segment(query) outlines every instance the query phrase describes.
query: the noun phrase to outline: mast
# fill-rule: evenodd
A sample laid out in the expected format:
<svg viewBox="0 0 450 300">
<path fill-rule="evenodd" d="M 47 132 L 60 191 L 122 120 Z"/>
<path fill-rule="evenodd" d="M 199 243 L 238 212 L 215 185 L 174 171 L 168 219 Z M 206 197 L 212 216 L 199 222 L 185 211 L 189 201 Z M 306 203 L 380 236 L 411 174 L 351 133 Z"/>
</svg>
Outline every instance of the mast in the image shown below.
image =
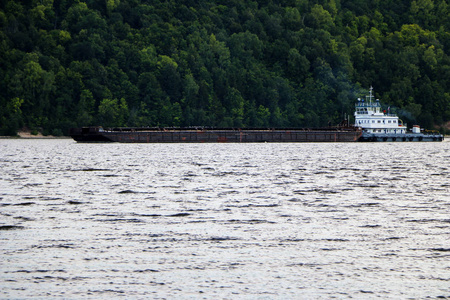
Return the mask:
<svg viewBox="0 0 450 300">
<path fill-rule="evenodd" d="M 372 100 L 373 96 L 372 94 L 373 88 L 371 85 L 369 95 L 370 96 L 366 96 L 366 98 L 368 97 L 369 99 L 369 105 L 371 108 L 372 104 Z"/>
</svg>

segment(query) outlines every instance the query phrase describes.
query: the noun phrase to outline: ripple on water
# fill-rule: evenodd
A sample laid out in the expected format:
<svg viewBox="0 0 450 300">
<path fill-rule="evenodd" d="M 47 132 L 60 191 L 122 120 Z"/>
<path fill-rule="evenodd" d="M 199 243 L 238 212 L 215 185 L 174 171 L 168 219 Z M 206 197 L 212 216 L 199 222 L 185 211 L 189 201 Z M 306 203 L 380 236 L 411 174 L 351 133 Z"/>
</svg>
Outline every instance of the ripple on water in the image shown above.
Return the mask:
<svg viewBox="0 0 450 300">
<path fill-rule="evenodd" d="M 217 144 L 78 144 L 68 140 L 9 140 L 0 142 L 0 184 L 1 298 L 57 297 L 68 298 L 108 298 L 120 296 L 140 298 L 266 298 L 282 299 L 375 298 L 436 298 L 448 296 L 448 261 L 450 250 L 448 246 L 450 175 L 448 143 L 401 144 Z"/>
</svg>

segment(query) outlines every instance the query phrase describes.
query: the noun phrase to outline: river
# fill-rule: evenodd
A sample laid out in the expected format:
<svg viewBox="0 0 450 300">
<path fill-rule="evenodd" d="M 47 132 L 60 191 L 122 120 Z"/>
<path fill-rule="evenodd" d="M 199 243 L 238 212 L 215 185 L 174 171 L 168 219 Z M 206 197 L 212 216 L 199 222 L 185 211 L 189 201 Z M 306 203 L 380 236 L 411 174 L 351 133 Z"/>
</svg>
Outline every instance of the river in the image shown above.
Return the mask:
<svg viewBox="0 0 450 300">
<path fill-rule="evenodd" d="M 88 298 L 105 299 L 113 297 L 163 299 L 340 299 L 355 298 L 414 299 L 450 297 L 450 142 L 434 143 L 336 143 L 192 144 L 80 144 L 68 139 L 2 139 L 0 143 L 0 298 Z"/>
</svg>

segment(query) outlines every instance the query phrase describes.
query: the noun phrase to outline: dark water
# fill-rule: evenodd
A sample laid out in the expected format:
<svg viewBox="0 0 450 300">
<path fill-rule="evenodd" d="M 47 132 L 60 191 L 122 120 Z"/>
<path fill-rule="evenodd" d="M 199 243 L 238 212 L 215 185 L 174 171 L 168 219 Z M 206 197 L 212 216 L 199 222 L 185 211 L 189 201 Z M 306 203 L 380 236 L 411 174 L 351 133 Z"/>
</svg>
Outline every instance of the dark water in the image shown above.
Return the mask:
<svg viewBox="0 0 450 300">
<path fill-rule="evenodd" d="M 450 143 L 312 144 L 78 144 L 70 140 L 0 140 L 0 298 L 56 297 L 75 298 L 127 298 L 288 299 L 371 298 L 414 299 L 450 297 Z"/>
</svg>

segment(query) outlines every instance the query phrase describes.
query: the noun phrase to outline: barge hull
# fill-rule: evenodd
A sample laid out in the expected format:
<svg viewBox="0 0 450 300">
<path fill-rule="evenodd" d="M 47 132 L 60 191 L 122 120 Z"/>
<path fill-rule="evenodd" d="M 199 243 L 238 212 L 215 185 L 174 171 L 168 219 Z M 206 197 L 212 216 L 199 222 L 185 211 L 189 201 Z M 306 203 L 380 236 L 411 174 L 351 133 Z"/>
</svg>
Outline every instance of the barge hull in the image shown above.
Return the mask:
<svg viewBox="0 0 450 300">
<path fill-rule="evenodd" d="M 108 142 L 131 143 L 247 143 L 270 142 L 357 142 L 363 133 L 359 128 L 334 128 L 312 129 L 205 129 L 146 129 L 124 128 L 114 128 L 109 130 L 105 130 L 100 127 L 86 127 L 84 128 L 75 128 L 70 130 L 71 137 L 78 142 Z"/>
<path fill-rule="evenodd" d="M 359 140 L 362 142 L 439 142 L 444 140 L 444 136 L 438 133 L 428 134 L 419 133 L 415 134 L 416 133 L 396 134 L 369 134 L 363 133 Z"/>
</svg>

